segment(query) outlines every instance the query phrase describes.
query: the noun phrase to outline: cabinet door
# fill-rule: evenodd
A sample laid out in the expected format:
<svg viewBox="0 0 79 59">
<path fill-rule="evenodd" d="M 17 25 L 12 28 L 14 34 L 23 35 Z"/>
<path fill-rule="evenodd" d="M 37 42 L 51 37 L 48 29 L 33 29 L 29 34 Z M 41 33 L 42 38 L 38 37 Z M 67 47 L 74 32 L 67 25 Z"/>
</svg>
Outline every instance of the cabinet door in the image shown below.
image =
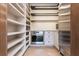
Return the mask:
<svg viewBox="0 0 79 59">
<path fill-rule="evenodd" d="M 52 46 L 54 45 L 54 32 L 48 31 L 49 32 L 45 32 L 44 35 L 44 41 L 45 45 Z"/>
</svg>

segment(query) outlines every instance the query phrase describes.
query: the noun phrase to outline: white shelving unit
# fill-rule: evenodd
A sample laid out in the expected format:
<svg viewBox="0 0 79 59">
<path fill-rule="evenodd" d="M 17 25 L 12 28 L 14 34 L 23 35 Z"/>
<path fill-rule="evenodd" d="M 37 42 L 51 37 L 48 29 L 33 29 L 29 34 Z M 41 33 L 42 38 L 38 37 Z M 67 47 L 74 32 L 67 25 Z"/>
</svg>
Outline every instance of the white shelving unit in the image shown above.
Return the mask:
<svg viewBox="0 0 79 59">
<path fill-rule="evenodd" d="M 30 38 L 31 34 L 30 27 L 31 22 L 30 19 L 30 4 L 26 4 L 26 48 L 25 48 L 26 50 L 29 46 L 31 42 L 29 41 L 31 41 Z M 25 51 L 23 51 L 19 53 L 21 53 L 21 54 Z"/>
<path fill-rule="evenodd" d="M 71 5 L 67 3 L 61 3 L 59 6 L 59 19 L 58 23 L 59 27 L 59 47 L 60 45 L 59 49 L 62 54 L 68 56 L 70 55 L 70 40 L 71 42 L 70 37 L 70 31 L 71 33 L 70 28 L 70 13 L 71 15 L 70 11 L 71 13 L 70 9 Z"/>
<path fill-rule="evenodd" d="M 21 13 L 19 9 L 18 11 L 18 8 L 13 5 L 18 5 L 16 4 L 12 5 L 14 4 L 9 3 L 8 5 L 10 12 L 9 10 L 10 13 L 15 15 L 23 17 L 22 16 L 24 17 L 24 14 Z"/>
<path fill-rule="evenodd" d="M 28 19 L 30 17 L 30 15 L 27 15 L 29 13 L 30 14 L 30 11 L 27 13 L 26 9 L 27 9 L 27 4 L 22 4 L 22 3 L 9 3 L 9 4 L 7 4 L 7 10 L 8 12 L 7 12 L 7 42 L 8 42 L 8 45 L 7 45 L 7 54 L 8 56 L 16 56 L 17 55 L 17 56 L 22 56 L 25 52 L 27 48 L 29 47 L 29 44 L 26 43 L 29 43 L 29 39 L 26 41 L 27 36 L 29 37 L 29 35 L 26 35 L 26 32 L 27 32 L 26 28 L 27 29 L 27 26 L 30 26 L 30 24 L 29 23 L 27 24 L 27 19 L 28 19 L 28 22 L 30 22 L 30 19 Z M 27 30 L 30 31 L 30 28 Z M 28 17 L 28 18 L 25 17 Z M 29 7 L 28 8 L 29 8 Z M 27 45 L 26 44 L 27 44 Z"/>
<path fill-rule="evenodd" d="M 59 26 L 59 30 L 62 31 L 70 31 L 70 13 L 71 15 L 70 10 L 71 5 L 66 3 L 64 4 L 65 3 L 61 3 L 59 6 L 59 22 L 58 20 Z"/>
</svg>

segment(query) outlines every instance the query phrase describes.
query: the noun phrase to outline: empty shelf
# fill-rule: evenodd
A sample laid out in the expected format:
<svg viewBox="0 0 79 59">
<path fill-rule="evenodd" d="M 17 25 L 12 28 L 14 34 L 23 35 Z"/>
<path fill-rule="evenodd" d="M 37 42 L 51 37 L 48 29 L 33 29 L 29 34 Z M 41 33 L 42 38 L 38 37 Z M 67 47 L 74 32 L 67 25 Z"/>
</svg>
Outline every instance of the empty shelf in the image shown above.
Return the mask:
<svg viewBox="0 0 79 59">
<path fill-rule="evenodd" d="M 30 19 L 26 18 L 26 20 L 30 22 Z"/>
<path fill-rule="evenodd" d="M 30 14 L 28 13 L 26 13 L 26 17 L 30 18 Z"/>
<path fill-rule="evenodd" d="M 66 22 L 70 22 L 70 20 L 62 20 L 57 22 L 60 22 L 58 23 Z"/>
<path fill-rule="evenodd" d="M 58 10 L 32 10 L 31 13 L 58 13 Z"/>
<path fill-rule="evenodd" d="M 23 13 L 24 13 L 25 9 L 24 11 L 23 9 L 17 2 L 16 5 L 20 8 Z"/>
<path fill-rule="evenodd" d="M 59 10 L 69 8 L 72 6 L 70 5 L 67 5 L 59 7 Z"/>
<path fill-rule="evenodd" d="M 43 7 L 57 7 L 58 5 L 58 3 L 53 3 L 55 4 L 49 3 L 34 3 L 30 4 L 31 6 L 40 7 L 42 6 Z"/>
<path fill-rule="evenodd" d="M 25 42 L 28 43 L 30 41 L 28 40 Z"/>
<path fill-rule="evenodd" d="M 45 10 L 43 9 L 48 10 L 53 9 L 57 9 L 59 7 L 46 7 L 42 6 L 44 7 L 40 6 L 38 8 L 38 6 L 32 9 L 41 9 Z"/>
<path fill-rule="evenodd" d="M 59 20 L 31 20 L 31 22 L 57 22 Z"/>
<path fill-rule="evenodd" d="M 58 13 L 31 13 L 32 16 L 58 16 Z"/>
<path fill-rule="evenodd" d="M 30 30 L 26 30 L 26 32 L 30 32 Z"/>
<path fill-rule="evenodd" d="M 40 21 L 44 20 L 46 21 L 49 20 L 58 20 L 58 16 L 33 16 L 32 15 L 31 20 L 36 20 L 34 21 L 42 20 Z"/>
<path fill-rule="evenodd" d="M 8 4 L 9 10 L 9 12 L 14 15 L 21 17 L 25 17 L 15 6 L 10 3 Z"/>
<path fill-rule="evenodd" d="M 22 38 L 15 39 L 10 41 L 8 44 L 8 50 L 10 48 L 23 41 L 26 37 L 22 37 Z"/>
<path fill-rule="evenodd" d="M 26 48 L 23 49 L 16 54 L 18 56 L 22 56 L 29 46 L 28 44 L 26 47 Z"/>
<path fill-rule="evenodd" d="M 60 16 L 70 15 L 70 12 L 66 13 L 60 14 L 58 15 Z"/>
<path fill-rule="evenodd" d="M 29 35 L 26 35 L 26 37 L 29 37 Z"/>
<path fill-rule="evenodd" d="M 31 26 L 28 24 L 26 24 L 26 26 Z"/>
<path fill-rule="evenodd" d="M 13 32 L 6 34 L 9 36 L 10 35 L 14 35 L 24 33 L 27 31 L 23 31 L 21 32 Z"/>
<path fill-rule="evenodd" d="M 30 12 L 30 8 L 28 7 L 30 7 L 27 3 L 26 5 L 26 11 L 29 12 Z"/>
<path fill-rule="evenodd" d="M 26 24 L 23 24 L 19 22 L 8 18 L 7 20 L 12 23 L 20 25 L 22 25 L 26 26 Z"/>
<path fill-rule="evenodd" d="M 8 51 L 8 56 L 14 56 L 23 46 L 23 44 L 20 44 L 16 46 L 15 47 Z"/>
<path fill-rule="evenodd" d="M 26 48 L 22 49 L 15 55 L 18 56 L 22 56 L 26 50 Z"/>
</svg>

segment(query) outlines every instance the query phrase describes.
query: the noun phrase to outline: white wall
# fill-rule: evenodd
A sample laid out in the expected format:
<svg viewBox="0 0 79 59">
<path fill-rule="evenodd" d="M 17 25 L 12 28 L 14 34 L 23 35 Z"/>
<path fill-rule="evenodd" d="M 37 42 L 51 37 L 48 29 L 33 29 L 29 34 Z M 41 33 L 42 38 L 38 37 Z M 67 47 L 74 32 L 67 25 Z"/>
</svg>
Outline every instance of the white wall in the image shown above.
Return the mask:
<svg viewBox="0 0 79 59">
<path fill-rule="evenodd" d="M 37 31 L 42 30 L 46 30 L 44 31 L 49 30 L 56 30 L 56 24 L 58 23 L 52 22 L 32 22 L 31 25 L 31 31 L 35 31 L 39 30 Z"/>
</svg>

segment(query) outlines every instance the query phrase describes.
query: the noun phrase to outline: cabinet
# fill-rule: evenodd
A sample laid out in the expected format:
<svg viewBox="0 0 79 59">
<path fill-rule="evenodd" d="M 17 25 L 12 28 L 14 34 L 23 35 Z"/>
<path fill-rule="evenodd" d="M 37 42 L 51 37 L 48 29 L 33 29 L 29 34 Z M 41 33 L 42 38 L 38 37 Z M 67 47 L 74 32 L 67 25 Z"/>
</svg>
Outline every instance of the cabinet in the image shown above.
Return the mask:
<svg viewBox="0 0 79 59">
<path fill-rule="evenodd" d="M 59 6 L 59 22 L 58 20 L 59 28 L 59 48 L 60 52 L 64 55 L 70 55 L 70 45 L 71 47 L 70 40 L 70 31 L 71 33 L 70 26 L 70 18 L 71 8 L 70 10 L 71 4 L 65 3 L 61 3 Z"/>
<path fill-rule="evenodd" d="M 54 38 L 55 40 L 55 34 L 54 36 L 55 32 L 51 31 L 45 31 L 44 36 L 44 44 L 47 46 L 54 46 L 54 40 L 55 42 Z"/>
</svg>

